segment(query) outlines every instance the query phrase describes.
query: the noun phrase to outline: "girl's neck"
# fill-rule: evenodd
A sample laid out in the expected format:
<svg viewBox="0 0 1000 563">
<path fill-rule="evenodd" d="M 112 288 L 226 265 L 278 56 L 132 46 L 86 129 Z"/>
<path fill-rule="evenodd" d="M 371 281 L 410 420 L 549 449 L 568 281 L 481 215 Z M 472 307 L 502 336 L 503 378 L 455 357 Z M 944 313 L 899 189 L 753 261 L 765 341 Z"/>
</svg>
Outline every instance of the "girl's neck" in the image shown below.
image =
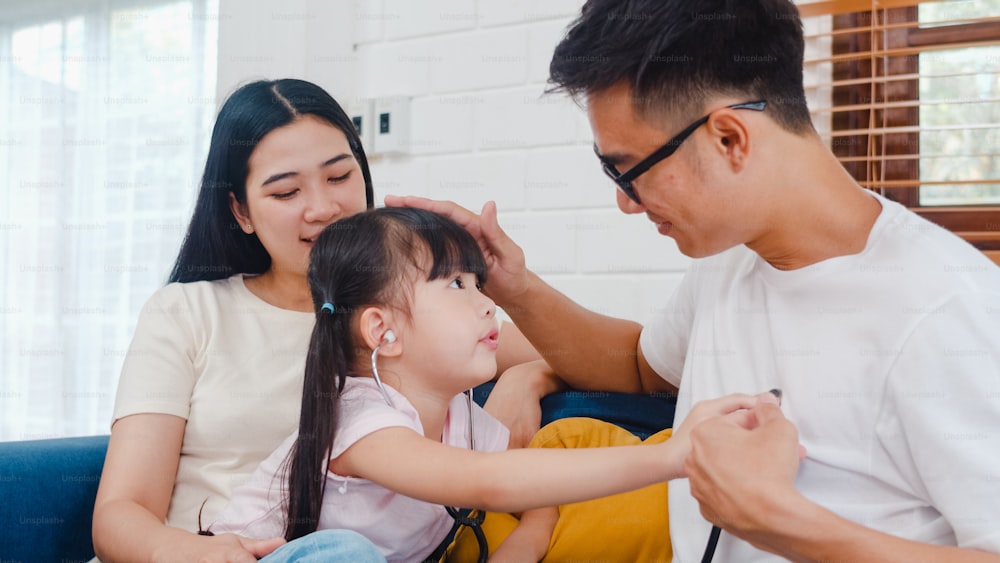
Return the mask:
<svg viewBox="0 0 1000 563">
<path fill-rule="evenodd" d="M 313 312 L 313 307 L 311 295 L 306 277 L 304 273 L 280 271 L 271 268 L 261 275 L 245 277 L 244 282 L 249 291 L 264 301 L 274 306 L 284 309 L 303 312 Z"/>
<path fill-rule="evenodd" d="M 446 397 L 438 393 L 409 388 L 405 396 L 418 413 L 424 432 L 424 436 L 429 439 L 441 442 L 443 438 L 443 430 L 451 401 L 454 396 Z"/>
</svg>

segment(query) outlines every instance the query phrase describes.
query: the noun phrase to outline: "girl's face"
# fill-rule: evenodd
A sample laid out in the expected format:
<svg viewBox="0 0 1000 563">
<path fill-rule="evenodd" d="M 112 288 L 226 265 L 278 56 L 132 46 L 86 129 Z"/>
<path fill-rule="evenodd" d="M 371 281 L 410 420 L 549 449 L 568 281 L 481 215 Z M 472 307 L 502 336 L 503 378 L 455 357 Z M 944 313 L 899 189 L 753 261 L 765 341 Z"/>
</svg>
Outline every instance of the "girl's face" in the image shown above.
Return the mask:
<svg viewBox="0 0 1000 563">
<path fill-rule="evenodd" d="M 249 170 L 246 183 L 246 203 L 240 204 L 230 192 L 231 209 L 244 232 L 256 234 L 272 259 L 271 270 L 305 274 L 308 268 L 310 250 L 317 236 L 328 225 L 341 218 L 355 214 L 366 208 L 365 184 L 361 170 L 342 131 L 316 116 L 306 115 L 285 126 L 275 129 L 263 137 L 249 158 Z"/>
<path fill-rule="evenodd" d="M 487 381 L 495 375 L 498 328 L 495 303 L 481 292 L 475 275 L 470 273 L 458 273 L 444 278 L 428 281 L 421 279 L 415 285 L 403 352 L 409 364 L 427 375 L 427 383 L 432 386 L 440 384 L 440 389 L 452 393 L 469 388 Z"/>
</svg>

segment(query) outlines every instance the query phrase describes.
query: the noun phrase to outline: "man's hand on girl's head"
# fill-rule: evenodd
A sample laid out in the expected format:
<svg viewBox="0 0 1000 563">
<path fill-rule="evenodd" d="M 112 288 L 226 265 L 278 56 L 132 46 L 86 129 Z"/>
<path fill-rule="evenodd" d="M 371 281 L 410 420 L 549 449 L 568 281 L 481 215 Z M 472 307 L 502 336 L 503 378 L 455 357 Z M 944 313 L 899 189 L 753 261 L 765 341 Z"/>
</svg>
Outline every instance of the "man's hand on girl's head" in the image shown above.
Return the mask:
<svg viewBox="0 0 1000 563">
<path fill-rule="evenodd" d="M 453 202 L 432 200 L 423 197 L 386 195 L 384 200 L 387 207 L 409 207 L 427 210 L 449 217 L 468 231 L 476 240 L 484 254 L 488 269 L 488 280 L 484 289 L 487 294 L 502 306 L 512 303 L 526 290 L 530 282 L 523 251 L 503 230 L 498 223 L 496 203 L 492 201 L 486 202 L 479 215 Z"/>
</svg>

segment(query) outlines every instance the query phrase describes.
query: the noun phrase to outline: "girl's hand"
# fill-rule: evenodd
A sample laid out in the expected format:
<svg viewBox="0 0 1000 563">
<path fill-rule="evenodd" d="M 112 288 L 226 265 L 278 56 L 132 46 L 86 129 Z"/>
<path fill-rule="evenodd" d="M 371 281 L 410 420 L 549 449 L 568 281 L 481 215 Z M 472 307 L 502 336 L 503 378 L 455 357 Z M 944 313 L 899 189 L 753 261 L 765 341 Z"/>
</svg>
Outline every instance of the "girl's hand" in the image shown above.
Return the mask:
<svg viewBox="0 0 1000 563">
<path fill-rule="evenodd" d="M 163 549 L 154 555 L 153 560 L 158 563 L 163 562 L 169 562 L 186 563 L 192 561 L 198 561 L 204 563 L 255 563 L 258 559 L 270 554 L 276 549 L 286 543 L 284 538 L 274 538 L 263 540 L 254 540 L 231 534 L 221 534 L 217 536 L 200 536 L 192 534 L 190 541 Z"/>
<path fill-rule="evenodd" d="M 761 404 L 779 405 L 779 399 L 769 391 L 758 395 L 734 394 L 698 402 L 692 408 L 680 426 L 675 428 L 670 439 L 663 443 L 664 447 L 669 446 L 678 477 L 687 477 L 685 462 L 691 450 L 691 433 L 693 429 L 708 420 L 723 418 L 728 424 L 750 430 L 757 425 L 756 419 L 749 410 Z"/>
</svg>

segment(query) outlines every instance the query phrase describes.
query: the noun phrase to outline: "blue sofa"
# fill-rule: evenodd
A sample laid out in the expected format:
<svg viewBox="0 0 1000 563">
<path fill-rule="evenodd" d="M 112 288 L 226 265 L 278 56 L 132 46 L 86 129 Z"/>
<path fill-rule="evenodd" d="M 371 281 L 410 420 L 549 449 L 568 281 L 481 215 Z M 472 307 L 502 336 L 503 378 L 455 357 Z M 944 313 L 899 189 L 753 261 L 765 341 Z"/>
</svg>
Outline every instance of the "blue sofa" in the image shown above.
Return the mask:
<svg viewBox="0 0 1000 563">
<path fill-rule="evenodd" d="M 95 436 L 10 442 L 0 442 L 0 550 L 0 561 L 45 562 L 85 561 L 94 556 L 91 539 L 92 512 L 109 436 Z"/>
<path fill-rule="evenodd" d="M 0 562 L 85 562 L 94 556 L 91 538 L 92 512 L 109 436 L 95 436 L 12 442 L 0 442 Z M 548 396 L 542 400 L 543 425 L 557 419 L 575 416 L 588 416 L 616 423 L 642 438 L 672 425 L 675 403 L 673 396 L 639 396 L 614 393 L 569 391 Z M 492 387 L 488 384 L 476 390 L 473 398 L 482 405 Z"/>
</svg>

